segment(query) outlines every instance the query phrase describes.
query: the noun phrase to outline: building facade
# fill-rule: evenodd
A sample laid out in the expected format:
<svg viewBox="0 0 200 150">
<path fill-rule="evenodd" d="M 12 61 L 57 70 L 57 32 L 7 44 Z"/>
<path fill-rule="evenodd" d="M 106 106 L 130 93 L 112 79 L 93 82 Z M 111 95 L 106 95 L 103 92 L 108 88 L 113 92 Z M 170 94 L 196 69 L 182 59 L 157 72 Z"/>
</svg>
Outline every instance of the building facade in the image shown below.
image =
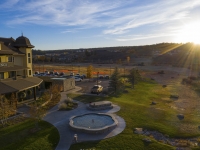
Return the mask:
<svg viewBox="0 0 200 150">
<path fill-rule="evenodd" d="M 1 38 L 0 36 L 0 95 L 10 94 L 11 93 L 15 93 L 15 94 L 18 99 L 20 91 L 21 92 L 26 92 L 27 90 L 31 90 L 34 96 L 35 101 L 36 99 L 36 88 L 42 83 L 42 79 L 35 77 L 33 77 L 32 66 L 32 48 L 35 48 L 34 47 L 30 42 L 28 38 L 22 35 L 22 36 L 18 37 L 16 40 L 11 37 L 12 38 Z"/>
</svg>

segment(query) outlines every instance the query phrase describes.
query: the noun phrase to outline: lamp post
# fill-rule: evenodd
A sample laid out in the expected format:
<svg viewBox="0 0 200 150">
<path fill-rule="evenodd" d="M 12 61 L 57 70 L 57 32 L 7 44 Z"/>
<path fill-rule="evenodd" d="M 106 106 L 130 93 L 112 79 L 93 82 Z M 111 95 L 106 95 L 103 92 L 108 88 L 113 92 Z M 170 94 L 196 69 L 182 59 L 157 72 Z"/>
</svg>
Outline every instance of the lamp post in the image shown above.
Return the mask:
<svg viewBox="0 0 200 150">
<path fill-rule="evenodd" d="M 97 86 L 98 84 L 99 72 L 97 72 Z"/>
<path fill-rule="evenodd" d="M 80 73 L 80 65 L 78 66 L 79 68 L 79 75 Z"/>
</svg>

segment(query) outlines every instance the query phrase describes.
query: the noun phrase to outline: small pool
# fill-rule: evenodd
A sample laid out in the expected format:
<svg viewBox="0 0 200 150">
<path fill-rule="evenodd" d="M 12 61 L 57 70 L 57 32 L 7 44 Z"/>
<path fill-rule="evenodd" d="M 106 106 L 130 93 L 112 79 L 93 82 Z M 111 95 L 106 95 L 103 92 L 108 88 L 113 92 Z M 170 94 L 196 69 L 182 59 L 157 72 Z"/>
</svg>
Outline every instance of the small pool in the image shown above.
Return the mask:
<svg viewBox="0 0 200 150">
<path fill-rule="evenodd" d="M 109 114 L 89 113 L 91 114 L 86 114 L 78 116 L 75 116 L 70 119 L 70 126 L 74 129 L 76 130 L 96 133 L 103 132 L 113 127 L 116 127 L 117 123 L 117 121 L 113 115 Z"/>
</svg>

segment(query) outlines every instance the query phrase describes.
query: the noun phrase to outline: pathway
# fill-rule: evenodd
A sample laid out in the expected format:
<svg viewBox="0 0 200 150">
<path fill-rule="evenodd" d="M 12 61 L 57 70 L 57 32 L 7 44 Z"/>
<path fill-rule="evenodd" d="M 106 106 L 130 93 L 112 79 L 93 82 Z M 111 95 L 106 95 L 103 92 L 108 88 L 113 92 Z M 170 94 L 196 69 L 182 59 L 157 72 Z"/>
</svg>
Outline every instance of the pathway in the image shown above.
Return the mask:
<svg viewBox="0 0 200 150">
<path fill-rule="evenodd" d="M 69 120 L 72 116 L 79 115 L 87 113 L 95 112 L 87 109 L 85 104 L 81 102 L 77 101 L 78 103 L 78 108 L 75 109 L 70 111 L 58 111 L 58 105 L 57 105 L 51 109 L 48 113 L 43 119 L 44 120 L 52 124 L 58 129 L 60 136 L 60 140 L 56 148 L 56 150 L 66 150 L 70 148 L 70 146 L 73 142 L 73 138 L 74 134 L 77 134 L 78 136 L 78 142 L 88 141 L 97 140 L 101 140 L 103 139 L 112 137 L 120 133 L 124 130 L 126 125 L 124 119 L 116 115 L 115 114 L 117 121 L 118 119 L 118 126 L 114 129 L 108 132 L 107 132 L 100 134 L 90 134 L 78 132 L 74 131 L 69 128 Z M 97 113 L 114 113 L 120 110 L 120 107 L 116 105 L 114 105 L 113 109 L 108 110 L 94 111 Z M 62 92 L 61 95 L 61 101 L 67 98 L 66 94 L 70 92 Z M 73 90 L 76 91 L 76 90 L 77 89 Z"/>
</svg>

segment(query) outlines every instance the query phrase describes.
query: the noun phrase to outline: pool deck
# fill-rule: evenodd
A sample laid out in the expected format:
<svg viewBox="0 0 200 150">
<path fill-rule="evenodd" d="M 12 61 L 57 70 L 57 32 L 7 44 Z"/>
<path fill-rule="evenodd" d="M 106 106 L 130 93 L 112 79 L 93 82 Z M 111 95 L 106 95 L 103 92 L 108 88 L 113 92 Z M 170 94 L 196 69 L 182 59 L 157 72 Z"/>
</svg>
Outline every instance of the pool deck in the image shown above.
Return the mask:
<svg viewBox="0 0 200 150">
<path fill-rule="evenodd" d="M 56 148 L 56 150 L 66 150 L 70 148 L 71 144 L 75 143 L 74 138 L 74 134 L 77 134 L 78 138 L 78 142 L 89 141 L 100 140 L 108 138 L 115 136 L 120 133 L 125 129 L 126 124 L 123 118 L 120 117 L 115 114 L 116 118 L 118 121 L 118 126 L 114 129 L 104 133 L 98 134 L 91 134 L 78 132 L 74 131 L 69 128 L 69 119 L 73 116 L 79 115 L 87 113 L 114 113 L 120 110 L 120 107 L 116 105 L 112 105 L 114 106 L 112 109 L 106 110 L 91 111 L 86 108 L 86 104 L 82 103 L 83 102 L 75 101 L 78 102 L 78 106 L 76 109 L 69 111 L 58 111 L 58 105 L 57 105 L 51 109 L 43 119 L 44 120 L 52 124 L 58 129 L 60 136 L 60 140 Z M 62 92 L 61 95 L 61 101 L 67 98 L 67 93 L 71 93 L 73 91 L 68 91 L 70 92 Z M 75 90 L 73 92 L 77 90 L 75 88 Z"/>
</svg>

